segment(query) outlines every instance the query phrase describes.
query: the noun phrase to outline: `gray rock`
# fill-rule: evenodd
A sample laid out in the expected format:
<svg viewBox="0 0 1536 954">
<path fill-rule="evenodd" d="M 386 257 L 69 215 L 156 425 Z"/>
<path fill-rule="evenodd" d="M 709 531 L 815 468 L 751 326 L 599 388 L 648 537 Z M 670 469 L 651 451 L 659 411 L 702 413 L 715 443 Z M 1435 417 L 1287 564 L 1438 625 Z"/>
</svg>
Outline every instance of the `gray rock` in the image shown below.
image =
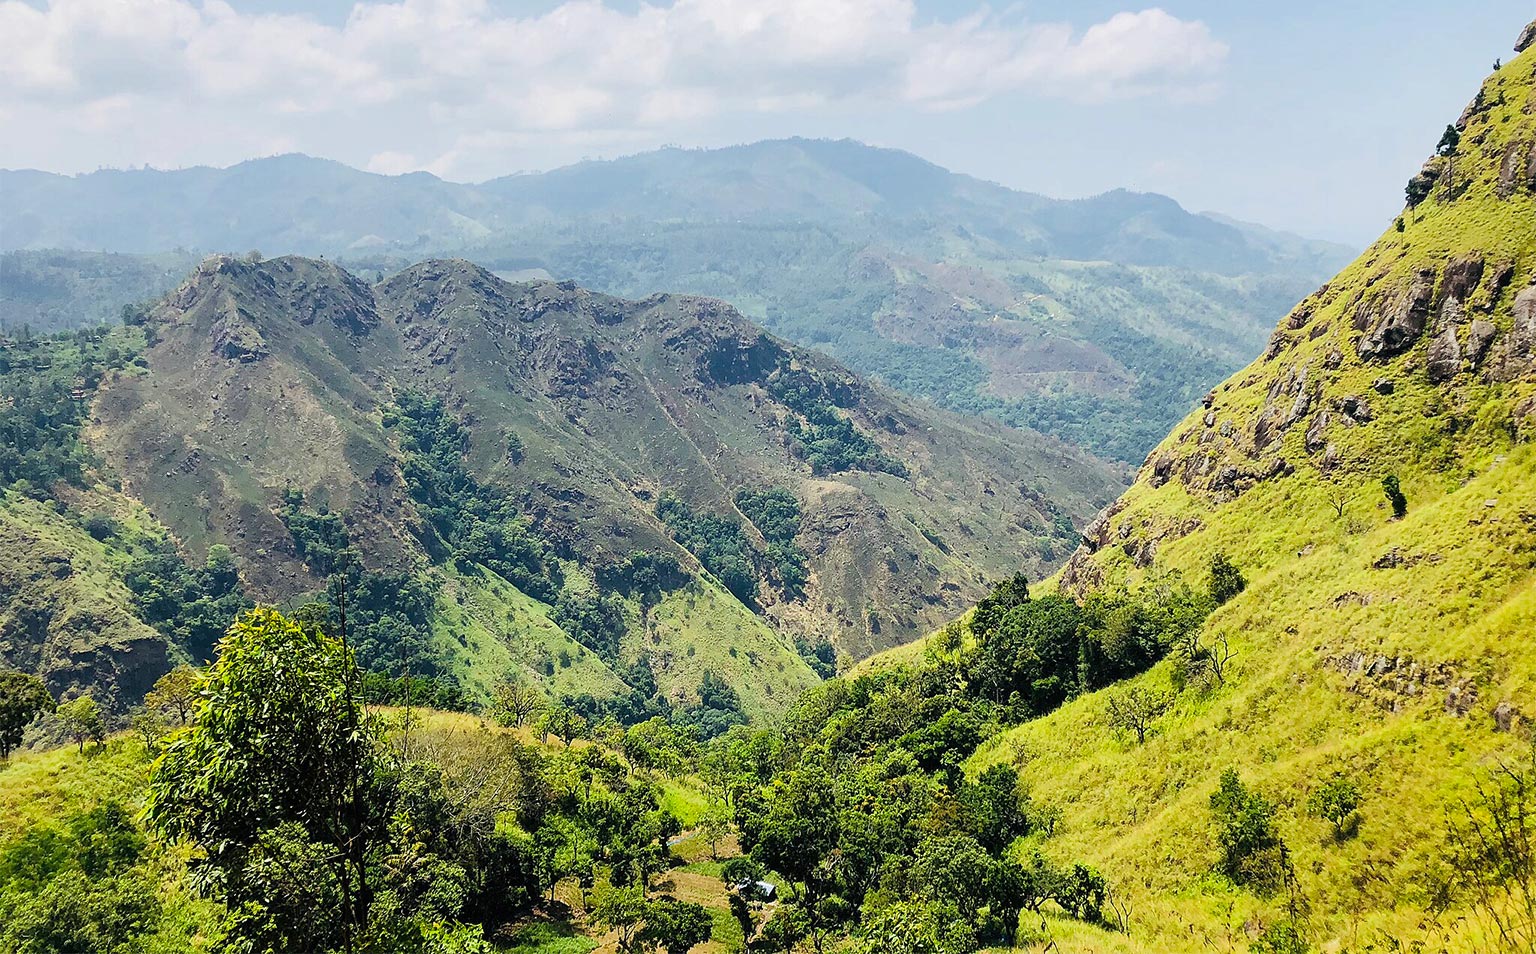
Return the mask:
<svg viewBox="0 0 1536 954">
<path fill-rule="evenodd" d="M 1518 708 L 1508 701 L 1501 701 L 1493 710 L 1492 714 L 1496 731 L 1506 733 L 1512 731 L 1516 723 L 1524 717 Z"/>
<path fill-rule="evenodd" d="M 1515 47 L 1515 52 L 1521 53 L 1536 44 L 1536 21 L 1534 21 L 1525 27 L 1517 40 Z"/>
<path fill-rule="evenodd" d="M 1428 324 L 1433 297 L 1435 273 L 1430 269 L 1419 272 L 1412 284 L 1383 301 L 1379 299 L 1371 306 L 1363 309 L 1357 314 L 1356 323 L 1365 332 L 1356 348 L 1361 356 L 1367 358 L 1389 357 L 1407 350 L 1422 336 Z"/>
<path fill-rule="evenodd" d="M 1478 366 L 1486 355 L 1497 333 L 1497 327 L 1492 323 L 1483 319 L 1477 319 L 1472 322 L 1469 332 L 1467 344 L 1467 356 L 1474 368 Z"/>
<path fill-rule="evenodd" d="M 1442 383 L 1454 377 L 1461 370 L 1461 348 L 1456 336 L 1455 326 L 1448 323 L 1443 332 L 1431 342 L 1428 353 L 1427 368 L 1429 378 L 1432 383 Z"/>
<path fill-rule="evenodd" d="M 1395 389 L 1395 384 L 1391 379 L 1385 378 L 1379 378 L 1372 382 L 1372 389 L 1381 394 L 1386 395 L 1392 394 Z"/>
<path fill-rule="evenodd" d="M 1315 453 L 1323 449 L 1327 443 L 1327 431 L 1330 418 L 1329 411 L 1319 411 L 1305 432 L 1305 447 L 1309 453 Z"/>
</svg>

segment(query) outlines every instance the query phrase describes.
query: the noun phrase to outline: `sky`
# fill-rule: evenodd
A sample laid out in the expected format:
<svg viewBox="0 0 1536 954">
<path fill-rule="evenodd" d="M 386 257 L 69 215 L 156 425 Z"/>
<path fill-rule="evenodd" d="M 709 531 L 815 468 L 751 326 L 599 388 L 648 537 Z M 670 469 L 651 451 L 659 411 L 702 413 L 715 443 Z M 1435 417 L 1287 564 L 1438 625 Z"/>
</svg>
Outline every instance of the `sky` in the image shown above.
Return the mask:
<svg viewBox="0 0 1536 954">
<path fill-rule="evenodd" d="M 0 0 L 0 167 L 75 173 L 110 167 L 218 165 L 298 151 L 386 174 L 423 170 L 461 182 L 670 146 L 713 147 L 793 135 L 855 139 L 912 152 L 946 167 L 1027 191 L 1072 198 L 1122 187 L 1168 194 L 1194 211 L 1214 211 L 1311 236 L 1363 246 L 1402 206 L 1402 186 L 1536 11 L 1536 0 L 1268 0 L 1166 0 L 1159 6 L 1080 0 L 978 3 L 968 0 Z"/>
</svg>

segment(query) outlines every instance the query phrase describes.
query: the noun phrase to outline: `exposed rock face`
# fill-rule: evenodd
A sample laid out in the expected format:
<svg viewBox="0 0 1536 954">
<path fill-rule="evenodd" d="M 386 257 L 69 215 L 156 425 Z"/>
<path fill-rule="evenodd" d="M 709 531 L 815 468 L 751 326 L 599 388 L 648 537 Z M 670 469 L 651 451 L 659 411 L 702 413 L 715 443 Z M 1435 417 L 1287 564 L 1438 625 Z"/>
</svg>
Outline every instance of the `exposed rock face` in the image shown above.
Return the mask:
<svg viewBox="0 0 1536 954">
<path fill-rule="evenodd" d="M 1381 358 L 1399 354 L 1413 345 L 1425 331 L 1431 311 L 1435 274 L 1431 268 L 1420 272 L 1412 284 L 1387 298 L 1362 307 L 1357 313 L 1355 321 L 1357 329 L 1365 332 L 1358 343 L 1358 353 L 1365 358 Z"/>
<path fill-rule="evenodd" d="M 1536 371 L 1536 285 L 1523 290 L 1516 296 L 1513 309 L 1513 325 L 1502 349 L 1502 377 L 1507 380 L 1513 380 L 1527 376 Z"/>
<path fill-rule="evenodd" d="M 1427 368 L 1429 379 L 1434 383 L 1442 383 L 1451 379 L 1458 373 L 1461 367 L 1461 348 L 1457 339 L 1455 326 L 1448 323 L 1443 332 L 1430 343 L 1427 359 Z"/>
<path fill-rule="evenodd" d="M 1521 53 L 1536 44 L 1536 21 L 1526 26 L 1518 38 L 1514 49 L 1516 53 Z"/>
<path fill-rule="evenodd" d="M 1483 319 L 1478 319 L 1473 321 L 1469 331 L 1467 346 L 1467 356 L 1474 367 L 1478 366 L 1486 355 L 1497 333 L 1497 329 L 1495 325 Z"/>
</svg>

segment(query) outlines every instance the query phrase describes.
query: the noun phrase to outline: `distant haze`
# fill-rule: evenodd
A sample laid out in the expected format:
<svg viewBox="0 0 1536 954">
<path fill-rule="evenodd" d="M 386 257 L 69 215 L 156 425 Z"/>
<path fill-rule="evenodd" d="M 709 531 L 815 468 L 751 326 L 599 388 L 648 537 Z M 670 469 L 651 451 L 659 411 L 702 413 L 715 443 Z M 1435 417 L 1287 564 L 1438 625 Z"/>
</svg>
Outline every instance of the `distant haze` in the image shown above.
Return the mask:
<svg viewBox="0 0 1536 954">
<path fill-rule="evenodd" d="M 1172 195 L 1187 205 L 1361 246 L 1397 211 L 1403 182 L 1463 104 L 1459 100 L 1536 11 L 1530 0 L 1483 0 L 1475 9 L 1425 0 L 1270 4 L 1175 0 L 1150 10 L 1091 0 L 982 5 L 973 0 L 475 0 L 196 2 L 185 0 L 0 0 L 0 166 L 76 173 L 103 167 L 220 165 L 297 150 L 380 172 L 426 171 L 465 182 L 675 144 L 717 146 L 790 135 L 858 139 L 905 149 L 964 172 L 1028 191 L 1075 197 L 1125 187 Z"/>
</svg>

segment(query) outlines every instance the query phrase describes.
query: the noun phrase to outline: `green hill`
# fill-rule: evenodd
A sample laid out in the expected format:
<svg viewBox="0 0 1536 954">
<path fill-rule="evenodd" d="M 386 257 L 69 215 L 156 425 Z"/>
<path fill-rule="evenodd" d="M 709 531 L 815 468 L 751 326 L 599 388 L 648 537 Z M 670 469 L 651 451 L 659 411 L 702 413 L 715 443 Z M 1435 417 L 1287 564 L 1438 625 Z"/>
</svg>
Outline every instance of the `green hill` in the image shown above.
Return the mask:
<svg viewBox="0 0 1536 954">
<path fill-rule="evenodd" d="M 1519 917 L 1520 890 L 1487 908 L 1436 894 L 1455 882 L 1456 850 L 1446 835 L 1502 760 L 1514 766 L 1529 734 L 1536 666 L 1528 641 L 1536 607 L 1536 227 L 1536 53 L 1526 52 L 1491 76 L 1409 191 L 1416 200 L 1378 242 L 1281 322 L 1262 357 L 1217 388 L 1153 453 L 1131 489 L 1092 526 L 1058 581 L 1067 592 L 1148 585 L 1171 574 L 1204 581 L 1213 554 L 1224 553 L 1242 569 L 1248 588 L 1213 613 L 1203 633 L 1230 641 L 1230 673 L 1203 691 L 1184 689 L 1141 746 L 1111 728 L 1107 706 L 1128 687 L 1092 693 L 988 742 L 968 765 L 973 772 L 999 761 L 1017 765 L 1036 796 L 1062 806 L 1060 850 L 1117 873 L 1140 930 L 1122 938 L 1062 921 L 1054 926 L 1060 951 L 1244 950 L 1263 927 L 1288 919 L 1286 895 L 1263 898 L 1209 874 L 1219 864 L 1208 801 L 1229 766 L 1276 807 L 1276 826 L 1291 854 L 1306 935 L 1321 950 L 1508 950 L 1493 932 L 1489 909 Z M 1359 787 L 1358 832 L 1338 840 L 1308 806 L 1335 776 Z M 1173 658 L 1130 685 L 1165 692 L 1181 671 Z M 1396 518 L 1382 480 L 1398 479 L 1407 514 Z"/>
<path fill-rule="evenodd" d="M 477 699 L 513 672 L 564 695 L 606 698 L 640 688 L 684 706 L 708 672 L 727 678 L 749 713 L 779 711 L 832 663 L 832 647 L 851 660 L 912 639 L 962 610 L 997 575 L 1056 566 L 1088 517 L 1118 489 L 1114 474 L 1087 455 L 1040 435 L 952 415 L 864 382 L 828 359 L 772 338 L 717 301 L 666 295 L 630 302 L 559 283 L 510 284 L 464 261 L 424 262 L 371 287 L 332 263 L 299 258 L 252 261 L 209 259 L 182 285 L 119 332 L 12 341 L 5 346 L 15 422 L 40 449 L 17 460 L 6 479 L 26 478 L 0 510 L 18 529 L 0 542 L 18 556 L 13 574 L 50 559 L 36 541 L 53 540 L 72 576 L 31 569 L 19 581 L 5 658 L 66 688 L 92 684 L 90 652 L 121 644 L 145 675 L 97 674 L 111 698 L 130 703 L 171 660 L 202 659 L 243 599 L 295 605 L 317 597 L 336 573 L 350 574 L 364 624 L 364 659 L 376 672 L 438 676 Z M 84 586 L 106 605 L 83 620 L 43 608 L 71 604 Z M 68 646 L 73 662 L 38 653 Z M 52 493 L 61 503 L 52 509 L 29 502 Z M 81 528 L 95 514 L 96 537 Z"/>
<path fill-rule="evenodd" d="M 671 149 L 466 186 L 426 175 L 377 176 L 303 156 L 279 156 L 220 169 L 110 171 L 75 177 L 0 171 L 8 212 L 4 250 L 63 248 L 149 254 L 180 247 L 241 254 L 252 248 L 341 258 L 361 274 L 387 274 L 432 254 L 466 257 L 507 276 L 568 278 L 594 290 L 637 298 L 668 290 L 725 298 L 770 330 L 915 395 L 959 411 L 987 413 L 1060 436 L 1103 456 L 1136 464 L 1200 393 L 1254 354 L 1274 317 L 1347 260 L 1347 250 L 1184 210 L 1167 197 L 1121 191 L 1063 202 L 958 175 L 908 154 L 853 142 L 793 139 L 714 150 Z M 0 316 L 11 326 L 43 314 L 46 288 L 70 284 L 23 254 L 0 259 Z M 124 278 L 119 302 L 140 300 L 142 283 Z M 89 311 L 99 286 L 80 280 L 81 312 Z M 112 264 L 84 259 L 82 272 L 100 275 Z"/>
</svg>

